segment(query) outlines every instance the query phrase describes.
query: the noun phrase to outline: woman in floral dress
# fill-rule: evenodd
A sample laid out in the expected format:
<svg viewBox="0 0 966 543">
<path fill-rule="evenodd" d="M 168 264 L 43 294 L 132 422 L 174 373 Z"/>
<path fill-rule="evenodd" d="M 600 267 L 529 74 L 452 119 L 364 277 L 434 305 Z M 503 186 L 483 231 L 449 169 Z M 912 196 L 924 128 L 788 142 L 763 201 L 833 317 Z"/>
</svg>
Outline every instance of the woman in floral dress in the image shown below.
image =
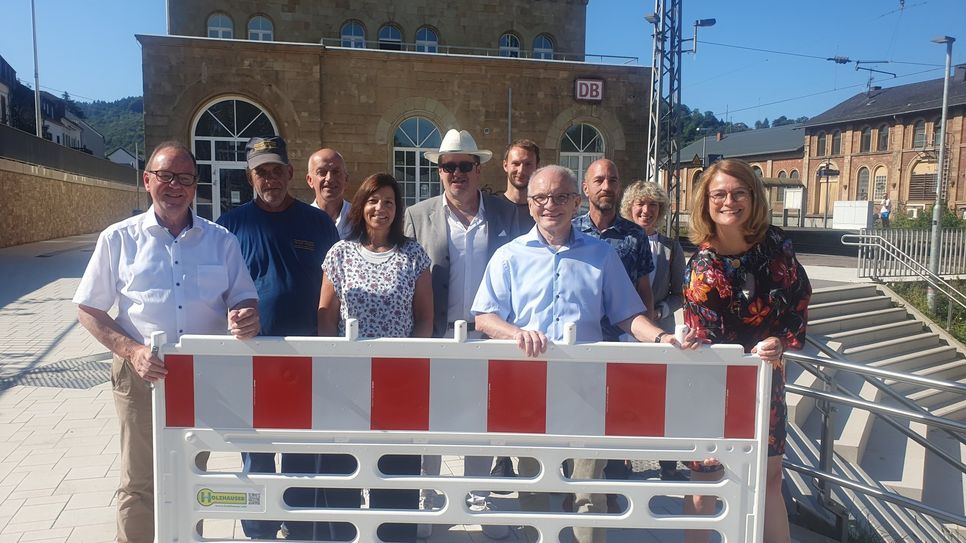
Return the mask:
<svg viewBox="0 0 966 543">
<path fill-rule="evenodd" d="M 357 190 L 347 219 L 351 229 L 350 236 L 332 247 L 323 262 L 324 275 L 319 305 L 318 324 L 320 336 L 343 335 L 346 319 L 358 319 L 360 337 L 431 337 L 433 304 L 429 257 L 420 245 L 403 234 L 403 205 L 400 187 L 391 175 L 383 173 L 369 176 Z M 418 509 L 419 491 L 404 489 L 372 489 L 370 493 L 370 508 Z M 388 475 L 420 475 L 421 457 L 412 455 L 384 455 L 379 462 L 379 470 Z M 379 538 L 386 541 L 416 541 L 416 524 L 383 524 L 378 531 Z"/>
<path fill-rule="evenodd" d="M 685 322 L 703 343 L 740 344 L 748 352 L 757 354 L 773 367 L 764 520 L 764 542 L 783 543 L 790 541 L 787 513 L 781 494 L 782 468 L 786 434 L 785 373 L 782 354 L 786 349 L 800 349 L 804 340 L 811 288 L 804 269 L 797 260 L 790 241 L 782 230 L 770 225 L 771 213 L 764 184 L 746 162 L 730 159 L 717 162 L 705 171 L 695 191 L 690 224 L 690 239 L 699 247 L 685 269 L 684 304 Z M 713 460 L 690 463 L 694 480 L 719 479 L 721 465 Z M 708 514 L 715 509 L 714 497 L 699 496 L 685 502 L 688 512 Z M 707 532 L 691 530 L 685 538 L 689 541 L 707 541 Z"/>
</svg>

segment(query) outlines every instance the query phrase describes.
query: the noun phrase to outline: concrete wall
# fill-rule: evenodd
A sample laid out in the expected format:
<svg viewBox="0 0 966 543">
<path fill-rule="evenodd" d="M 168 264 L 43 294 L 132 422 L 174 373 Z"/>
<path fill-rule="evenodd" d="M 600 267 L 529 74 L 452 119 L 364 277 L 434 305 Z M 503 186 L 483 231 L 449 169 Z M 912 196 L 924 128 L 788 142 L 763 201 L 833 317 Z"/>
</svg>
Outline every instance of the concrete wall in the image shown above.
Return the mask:
<svg viewBox="0 0 966 543">
<path fill-rule="evenodd" d="M 5 195 L 0 201 L 0 247 L 4 247 L 86 233 L 96 232 L 115 222 L 129 216 L 136 205 L 136 192 L 133 186 L 76 175 L 46 168 L 0 158 L 0 194 Z M 142 189 L 140 193 L 140 207 L 147 207 L 147 197 Z"/>
</svg>

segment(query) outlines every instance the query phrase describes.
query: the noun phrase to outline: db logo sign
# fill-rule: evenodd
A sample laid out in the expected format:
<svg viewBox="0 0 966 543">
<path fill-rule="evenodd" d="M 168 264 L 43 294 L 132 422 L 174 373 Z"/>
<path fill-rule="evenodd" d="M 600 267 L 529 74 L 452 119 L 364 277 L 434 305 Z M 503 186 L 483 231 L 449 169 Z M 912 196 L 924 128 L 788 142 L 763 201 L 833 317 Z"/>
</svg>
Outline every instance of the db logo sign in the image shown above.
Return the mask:
<svg viewBox="0 0 966 543">
<path fill-rule="evenodd" d="M 603 100 L 603 87 L 604 81 L 599 79 L 575 79 L 575 98 L 579 100 L 599 102 Z"/>
</svg>

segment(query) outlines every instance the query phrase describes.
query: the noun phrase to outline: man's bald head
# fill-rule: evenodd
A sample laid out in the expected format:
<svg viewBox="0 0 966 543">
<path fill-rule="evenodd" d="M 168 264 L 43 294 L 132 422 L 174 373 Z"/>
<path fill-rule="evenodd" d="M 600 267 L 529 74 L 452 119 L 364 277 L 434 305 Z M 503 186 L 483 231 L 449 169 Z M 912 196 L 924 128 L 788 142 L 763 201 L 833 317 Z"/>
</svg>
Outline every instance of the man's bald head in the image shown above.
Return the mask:
<svg viewBox="0 0 966 543">
<path fill-rule="evenodd" d="M 349 173 L 344 159 L 339 152 L 328 148 L 323 148 L 312 154 L 308 159 L 306 179 L 308 185 L 313 188 L 317 204 L 322 208 L 326 208 L 326 203 L 337 201 L 342 201 L 349 177 Z"/>
</svg>

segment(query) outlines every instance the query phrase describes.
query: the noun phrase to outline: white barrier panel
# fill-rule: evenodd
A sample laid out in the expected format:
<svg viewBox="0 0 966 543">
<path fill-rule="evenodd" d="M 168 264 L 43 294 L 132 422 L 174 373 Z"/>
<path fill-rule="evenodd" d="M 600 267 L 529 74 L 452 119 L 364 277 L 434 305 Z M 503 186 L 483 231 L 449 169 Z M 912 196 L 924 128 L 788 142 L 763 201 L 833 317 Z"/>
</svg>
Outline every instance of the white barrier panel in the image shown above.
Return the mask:
<svg viewBox="0 0 966 543">
<path fill-rule="evenodd" d="M 534 526 L 550 542 L 566 527 L 583 526 L 664 530 L 715 529 L 729 542 L 761 542 L 771 371 L 761 371 L 761 361 L 735 346 L 714 346 L 687 352 L 661 345 L 628 343 L 555 344 L 539 359 L 526 359 L 512 342 L 413 339 L 269 338 L 241 341 L 221 336 L 183 336 L 179 345 L 165 344 L 161 350 L 169 375 L 154 391 L 156 541 L 215 541 L 198 537 L 195 526 L 201 519 L 234 519 L 351 522 L 358 530 L 357 542 L 377 541 L 376 528 L 383 523 Z M 568 459 L 696 460 L 714 456 L 727 468 L 720 482 L 578 480 L 564 477 L 559 466 Z M 194 457 L 203 451 L 353 454 L 360 468 L 352 475 L 256 474 L 204 472 L 195 467 Z M 510 478 L 384 475 L 378 469 L 378 459 L 385 454 L 534 457 L 542 465 L 538 476 Z M 282 493 L 289 487 L 435 489 L 447 498 L 438 510 L 307 509 L 285 505 Z M 507 511 L 471 512 L 464 499 L 470 491 L 622 493 L 630 506 L 618 515 Z M 719 513 L 705 517 L 657 513 L 648 505 L 654 496 L 716 495 L 724 504 Z"/>
</svg>

